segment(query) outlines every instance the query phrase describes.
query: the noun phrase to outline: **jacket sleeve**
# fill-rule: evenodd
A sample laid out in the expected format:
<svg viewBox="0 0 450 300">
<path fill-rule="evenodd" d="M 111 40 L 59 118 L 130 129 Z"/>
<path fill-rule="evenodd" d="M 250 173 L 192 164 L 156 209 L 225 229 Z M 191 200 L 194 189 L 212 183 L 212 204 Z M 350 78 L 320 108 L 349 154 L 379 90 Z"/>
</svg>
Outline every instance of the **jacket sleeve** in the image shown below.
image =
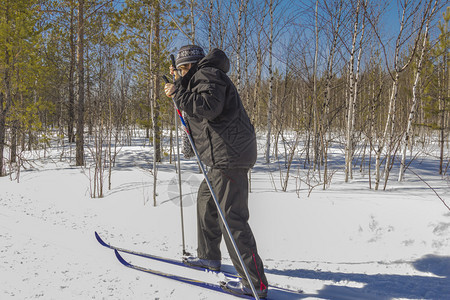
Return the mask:
<svg viewBox="0 0 450 300">
<path fill-rule="evenodd" d="M 175 82 L 176 90 L 174 98 L 179 108 L 187 113 L 189 116 L 206 119 L 211 121 L 221 114 L 226 97 L 226 83 L 222 80 L 218 69 L 210 68 L 206 70 L 202 69 L 196 72 L 189 81 L 183 78 Z"/>
</svg>

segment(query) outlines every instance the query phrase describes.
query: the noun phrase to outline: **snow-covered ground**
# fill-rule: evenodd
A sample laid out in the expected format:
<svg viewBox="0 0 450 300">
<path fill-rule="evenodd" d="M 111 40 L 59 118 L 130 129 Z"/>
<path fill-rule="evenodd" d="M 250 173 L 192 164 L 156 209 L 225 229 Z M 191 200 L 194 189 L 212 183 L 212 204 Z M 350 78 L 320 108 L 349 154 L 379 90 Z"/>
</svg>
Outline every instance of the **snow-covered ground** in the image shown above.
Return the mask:
<svg viewBox="0 0 450 300">
<path fill-rule="evenodd" d="M 157 206 L 153 206 L 153 178 L 151 172 L 151 148 L 136 146 L 121 148 L 112 176 L 112 190 L 105 189 L 105 198 L 90 199 L 88 171 L 71 165 L 67 159 L 60 161 L 58 153 L 50 152 L 49 157 L 34 160 L 34 167 L 20 174 L 20 184 L 8 177 L 0 178 L 0 299 L 229 299 L 229 296 L 202 289 L 126 268 L 117 261 L 112 251 L 99 245 L 94 236 L 94 231 L 98 231 L 107 242 L 122 247 L 166 257 L 179 258 L 182 251 L 180 213 L 177 178 L 174 167 L 165 162 L 158 171 Z M 386 191 L 369 190 L 368 178 L 355 171 L 353 180 L 344 184 L 341 168 L 334 174 L 331 186 L 326 191 L 317 186 L 308 197 L 309 191 L 304 181 L 297 190 L 296 179 L 298 165 L 293 166 L 288 192 L 281 191 L 277 165 L 268 166 L 258 163 L 252 174 L 252 190 L 249 201 L 251 215 L 250 222 L 256 238 L 260 254 L 264 261 L 269 282 L 280 286 L 304 290 L 303 295 L 271 294 L 272 298 L 295 299 L 450 299 L 450 213 L 433 191 L 411 172 L 407 172 L 405 181 L 401 183 L 391 180 Z M 195 192 L 202 177 L 193 161 L 183 161 L 184 212 L 187 250 L 195 254 L 196 232 Z M 437 176 L 438 161 L 418 160 L 413 164 L 414 169 L 450 205 L 450 188 L 448 179 Z M 172 266 L 124 254 L 125 258 L 134 263 L 164 271 L 214 282 L 218 279 L 215 275 Z M 223 246 L 225 268 L 231 268 L 227 252 Z"/>
</svg>

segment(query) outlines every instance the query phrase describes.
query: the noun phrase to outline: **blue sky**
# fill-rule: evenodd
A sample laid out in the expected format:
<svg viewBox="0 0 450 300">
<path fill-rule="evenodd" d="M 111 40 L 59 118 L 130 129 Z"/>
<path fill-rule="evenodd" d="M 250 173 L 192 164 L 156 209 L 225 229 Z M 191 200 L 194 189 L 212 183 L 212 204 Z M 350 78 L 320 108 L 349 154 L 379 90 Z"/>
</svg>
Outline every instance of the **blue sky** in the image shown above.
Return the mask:
<svg viewBox="0 0 450 300">
<path fill-rule="evenodd" d="M 280 0 L 276 15 L 287 18 L 291 14 L 299 14 L 295 21 L 295 25 L 292 26 L 289 32 L 285 31 L 284 35 L 275 42 L 274 48 L 275 55 L 283 59 L 289 49 L 286 41 L 289 41 L 291 36 L 295 31 L 296 25 L 299 29 L 297 31 L 306 29 L 307 31 L 302 39 L 303 43 L 311 43 L 307 46 L 314 49 L 313 27 L 307 28 L 307 23 L 313 22 L 315 0 Z M 387 6 L 380 24 L 381 30 L 380 34 L 383 41 L 386 45 L 386 50 L 389 57 L 393 50 L 400 26 L 401 9 L 397 0 L 393 0 L 388 2 L 379 2 L 380 6 L 386 3 Z M 174 43 L 174 47 L 183 44 L 190 43 L 188 39 L 179 34 Z M 284 63 L 275 57 L 274 63 L 282 72 Z M 442 19 L 442 13 L 445 9 L 444 6 L 436 20 Z M 230 49 L 223 49 L 231 56 L 233 51 Z M 326 51 L 326 45 L 321 44 L 322 51 Z M 207 45 L 208 41 L 206 40 L 200 44 Z M 299 10 L 294 11 L 293 7 Z M 303 19 L 301 18 L 309 18 L 309 20 Z M 311 39 L 306 37 L 311 35 Z M 309 50 L 313 53 L 313 49 Z M 377 3 L 372 1 L 372 4 Z M 233 57 L 229 57 L 231 58 L 233 62 Z"/>
</svg>

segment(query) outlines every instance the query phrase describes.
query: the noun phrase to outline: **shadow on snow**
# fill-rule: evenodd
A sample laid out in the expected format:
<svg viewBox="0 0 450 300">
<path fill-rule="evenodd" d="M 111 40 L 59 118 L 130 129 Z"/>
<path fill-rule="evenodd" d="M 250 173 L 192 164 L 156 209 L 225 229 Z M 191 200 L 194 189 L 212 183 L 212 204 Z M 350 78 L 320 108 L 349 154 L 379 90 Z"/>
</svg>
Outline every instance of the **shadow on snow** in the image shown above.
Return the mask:
<svg viewBox="0 0 450 300">
<path fill-rule="evenodd" d="M 371 275 L 365 274 L 332 272 L 301 269 L 293 270 L 283 270 L 267 269 L 266 273 L 270 274 L 300 278 L 323 280 L 339 282 L 351 281 L 361 283 L 365 286 L 361 288 L 326 284 L 317 294 L 305 294 L 298 296 L 290 296 L 286 295 L 280 299 L 298 299 L 312 297 L 323 299 L 390 299 L 394 298 L 417 299 L 443 299 L 450 295 L 450 257 L 427 255 L 412 263 L 412 264 L 418 271 L 431 273 L 435 276 L 407 275 L 375 274 Z"/>
</svg>

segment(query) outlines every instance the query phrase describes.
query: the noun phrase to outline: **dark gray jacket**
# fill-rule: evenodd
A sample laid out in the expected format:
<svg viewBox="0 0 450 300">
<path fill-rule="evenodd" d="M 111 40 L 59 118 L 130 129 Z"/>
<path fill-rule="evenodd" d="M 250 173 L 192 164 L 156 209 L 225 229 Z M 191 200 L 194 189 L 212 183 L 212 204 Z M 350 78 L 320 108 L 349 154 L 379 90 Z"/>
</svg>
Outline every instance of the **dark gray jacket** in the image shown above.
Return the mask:
<svg viewBox="0 0 450 300">
<path fill-rule="evenodd" d="M 235 168 L 251 168 L 255 163 L 257 157 L 256 138 L 254 129 L 243 106 L 235 86 L 226 74 L 231 66 L 229 60 L 224 52 L 218 49 L 214 49 L 206 56 L 190 69 L 186 75 L 175 82 L 176 89 L 174 99 L 180 109 L 186 112 L 190 130 L 195 145 L 203 163 L 210 167 L 226 169 Z"/>
</svg>

